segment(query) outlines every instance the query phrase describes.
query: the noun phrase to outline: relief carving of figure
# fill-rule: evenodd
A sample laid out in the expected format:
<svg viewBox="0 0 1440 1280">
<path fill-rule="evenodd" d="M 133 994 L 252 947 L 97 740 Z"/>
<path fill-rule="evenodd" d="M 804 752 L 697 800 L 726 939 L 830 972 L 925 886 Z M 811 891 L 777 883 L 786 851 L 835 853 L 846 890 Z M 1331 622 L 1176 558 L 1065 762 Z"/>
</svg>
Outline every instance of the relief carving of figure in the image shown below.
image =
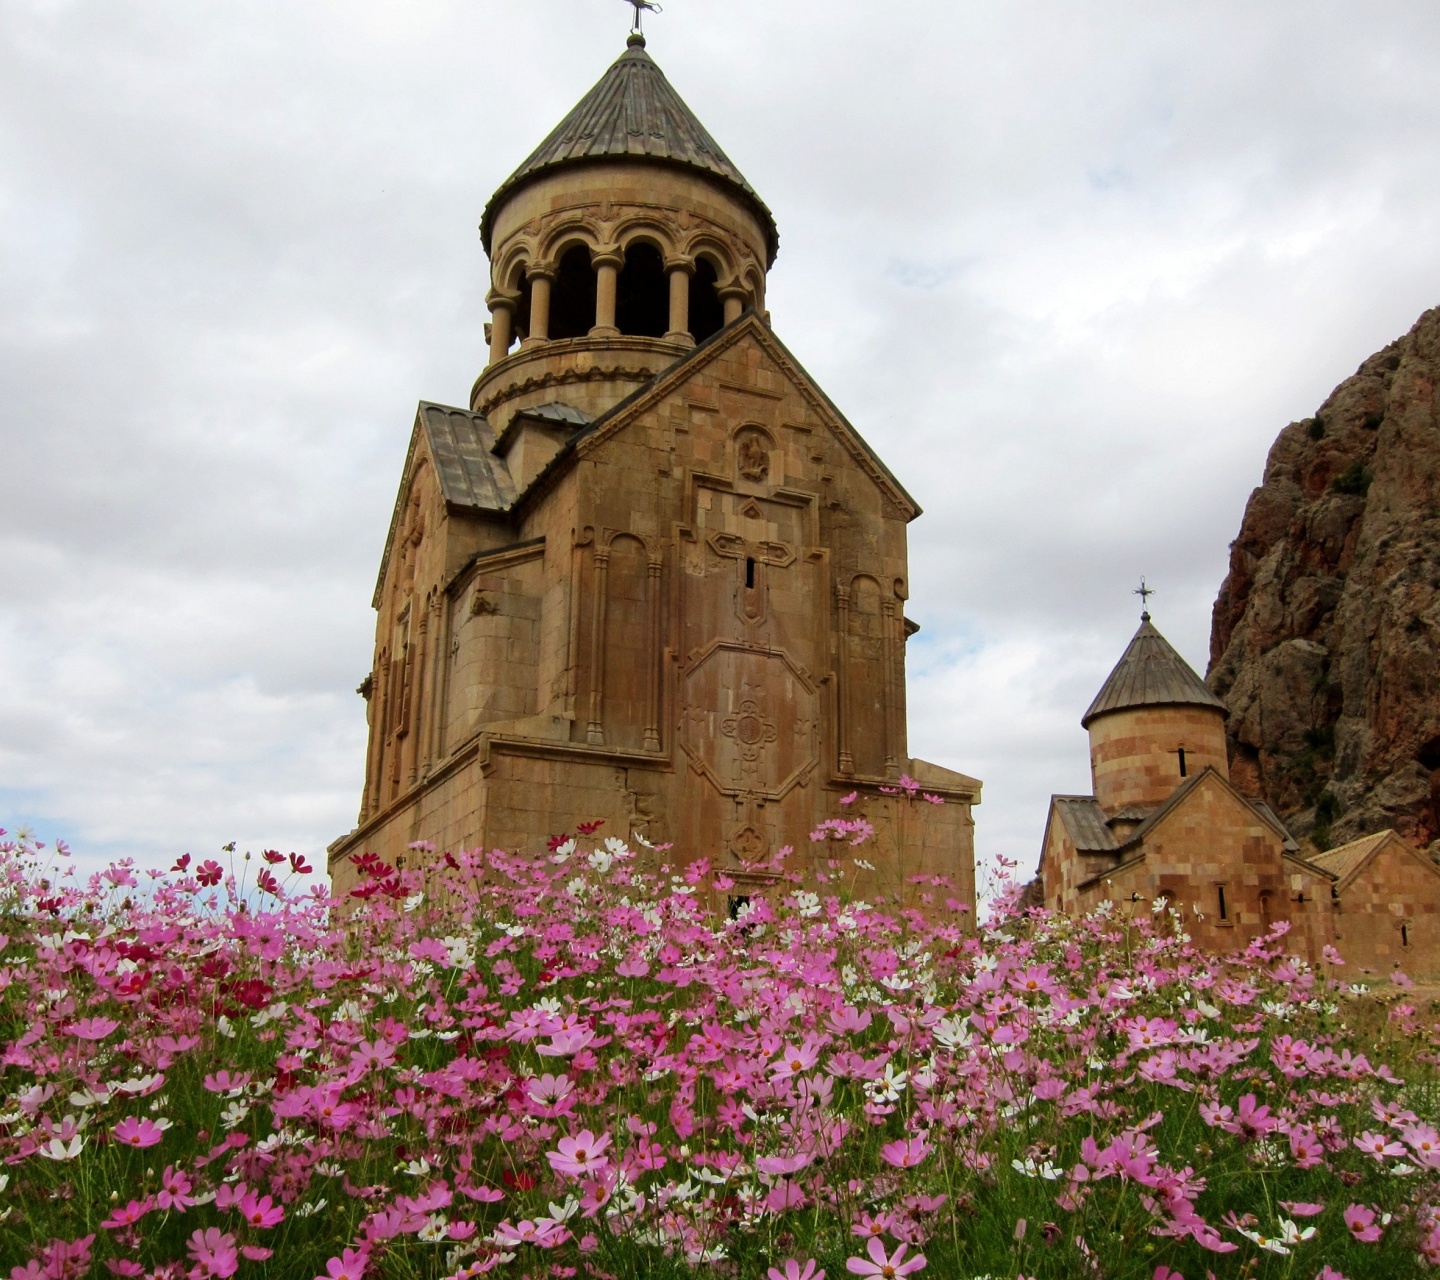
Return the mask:
<svg viewBox="0 0 1440 1280">
<path fill-rule="evenodd" d="M 763 439 L 756 432 L 749 432 L 737 438 L 737 468 L 741 477 L 752 482 L 761 482 L 767 479 L 770 467 L 769 458 L 769 451 Z"/>
</svg>

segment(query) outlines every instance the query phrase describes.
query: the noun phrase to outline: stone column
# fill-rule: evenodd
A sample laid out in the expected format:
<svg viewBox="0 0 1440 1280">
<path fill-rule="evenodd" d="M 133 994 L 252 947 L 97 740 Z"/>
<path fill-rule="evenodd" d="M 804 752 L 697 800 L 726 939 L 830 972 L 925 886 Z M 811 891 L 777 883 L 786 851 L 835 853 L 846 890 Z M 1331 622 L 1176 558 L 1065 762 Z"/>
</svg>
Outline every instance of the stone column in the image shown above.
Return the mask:
<svg viewBox="0 0 1440 1280">
<path fill-rule="evenodd" d="M 850 695 L 849 646 L 849 617 L 850 593 L 848 587 L 836 583 L 836 596 L 838 640 L 838 662 L 836 708 L 838 757 L 838 771 L 844 774 L 854 773 L 854 769 L 849 740 L 849 715 L 848 700 Z"/>
<path fill-rule="evenodd" d="M 607 608 L 607 589 L 609 550 L 597 546 L 594 552 L 594 586 L 590 665 L 591 693 L 586 736 L 587 744 L 603 746 L 603 690 L 605 674 L 605 632 Z"/>
<path fill-rule="evenodd" d="M 591 337 L 603 337 L 618 336 L 619 331 L 616 325 L 616 302 L 618 275 L 624 264 L 624 260 L 618 249 L 609 249 L 592 254 L 592 263 L 595 268 L 597 296 L 595 325 L 590 331 Z"/>
<path fill-rule="evenodd" d="M 486 299 L 492 314 L 489 363 L 493 364 L 504 358 L 509 349 L 513 333 L 513 317 L 516 299 L 512 296 L 499 294 L 493 291 Z"/>
<path fill-rule="evenodd" d="M 689 332 L 689 305 L 690 279 L 695 269 L 693 259 L 677 258 L 665 262 L 669 284 L 669 330 L 664 336 L 667 341 L 679 342 L 694 346 L 694 336 Z"/>
<path fill-rule="evenodd" d="M 723 323 L 728 324 L 739 318 L 743 311 L 747 293 L 744 287 L 738 284 L 732 284 L 717 289 L 717 294 L 721 298 L 723 306 Z"/>
<path fill-rule="evenodd" d="M 555 276 L 554 269 L 545 264 L 536 263 L 529 268 L 528 277 L 531 284 L 530 329 L 527 343 L 548 341 L 552 283 Z"/>
<path fill-rule="evenodd" d="M 645 750 L 659 752 L 661 744 L 659 733 L 659 714 L 661 694 L 662 658 L 661 634 L 662 626 L 662 607 L 661 594 L 663 561 L 652 553 L 647 567 L 648 639 L 647 708 L 643 742 Z"/>
</svg>

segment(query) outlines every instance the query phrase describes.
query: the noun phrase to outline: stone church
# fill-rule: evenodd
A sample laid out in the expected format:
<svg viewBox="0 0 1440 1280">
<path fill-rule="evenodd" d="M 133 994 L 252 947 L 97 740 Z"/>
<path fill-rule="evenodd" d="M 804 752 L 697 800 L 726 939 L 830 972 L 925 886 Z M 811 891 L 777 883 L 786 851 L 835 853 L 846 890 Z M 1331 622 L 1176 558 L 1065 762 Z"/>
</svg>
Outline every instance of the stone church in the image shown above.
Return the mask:
<svg viewBox="0 0 1440 1280">
<path fill-rule="evenodd" d="M 1414 976 L 1440 976 L 1440 869 L 1388 830 L 1308 857 L 1268 804 L 1242 793 L 1230 778 L 1225 729 L 1226 707 L 1156 629 L 1146 611 L 1129 645 L 1080 721 L 1089 734 L 1092 795 L 1052 795 L 1038 872 L 1046 907 L 1070 915 L 1086 914 L 1107 900 L 1123 914 L 1145 916 L 1160 898 L 1184 916 L 1185 929 L 1199 946 L 1219 954 L 1242 948 L 1281 921 L 1289 922 L 1291 949 L 1317 963 L 1330 944 L 1359 969 L 1382 973 L 1398 968 Z"/>
<path fill-rule="evenodd" d="M 634 32 L 624 53 L 488 202 L 479 229 L 491 266 L 489 358 L 464 407 L 419 404 L 373 599 L 378 615 L 373 669 L 361 687 L 369 714 L 368 762 L 358 826 L 330 847 L 330 869 L 338 892 L 353 884 L 352 854 L 418 858 L 411 844 L 543 851 L 546 837 L 603 818 L 602 833 L 675 844 L 675 860 L 709 857 L 745 891 L 773 880 L 776 853 L 792 846 L 785 868 L 807 870 L 842 846 L 812 844 L 809 833 L 825 818 L 864 816 L 876 827 L 861 892 L 905 891 L 915 876 L 947 876 L 961 901 L 974 903 L 972 806 L 980 800 L 979 781 L 907 756 L 905 689 L 907 526 L 921 512 L 908 492 L 773 333 L 764 297 L 779 238 L 772 213 L 677 94 Z M 896 785 L 905 774 L 943 805 Z"/>
</svg>

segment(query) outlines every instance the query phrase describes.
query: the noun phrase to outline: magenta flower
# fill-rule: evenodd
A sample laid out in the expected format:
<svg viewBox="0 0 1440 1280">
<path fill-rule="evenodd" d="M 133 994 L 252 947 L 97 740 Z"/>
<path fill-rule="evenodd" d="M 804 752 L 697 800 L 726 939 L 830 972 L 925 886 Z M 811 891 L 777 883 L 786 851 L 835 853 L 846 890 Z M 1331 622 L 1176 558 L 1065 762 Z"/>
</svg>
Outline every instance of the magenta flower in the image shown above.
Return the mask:
<svg viewBox="0 0 1440 1280">
<path fill-rule="evenodd" d="M 876 1238 L 890 1232 L 893 1222 L 892 1214 L 880 1212 L 872 1216 L 867 1212 L 862 1212 L 861 1216 L 852 1227 L 852 1234 L 864 1238 Z"/>
<path fill-rule="evenodd" d="M 274 1204 L 271 1196 L 258 1197 L 254 1191 L 246 1193 L 239 1206 L 239 1211 L 248 1224 L 253 1227 L 267 1229 L 278 1224 L 285 1216 L 282 1208 Z"/>
<path fill-rule="evenodd" d="M 238 1270 L 239 1261 L 235 1238 L 227 1233 L 223 1233 L 217 1228 L 212 1227 L 204 1230 L 197 1230 L 189 1238 L 188 1251 L 202 1277 L 214 1277 L 225 1280 Z"/>
<path fill-rule="evenodd" d="M 147 1148 L 158 1144 L 162 1139 L 164 1130 L 170 1127 L 172 1122 L 163 1118 L 156 1121 L 146 1118 L 126 1117 L 117 1123 L 112 1132 L 114 1140 L 136 1148 Z"/>
<path fill-rule="evenodd" d="M 825 1270 L 817 1268 L 815 1259 L 808 1259 L 803 1265 L 794 1259 L 787 1259 L 784 1264 L 784 1271 L 772 1266 L 767 1270 L 767 1280 L 825 1280 Z"/>
<path fill-rule="evenodd" d="M 105 1220 L 100 1223 L 102 1228 L 113 1230 L 130 1227 L 139 1221 L 156 1206 L 156 1198 L 148 1197 L 140 1201 L 133 1200 L 122 1208 L 118 1208 Z"/>
<path fill-rule="evenodd" d="M 570 1233 L 563 1223 L 546 1217 L 535 1221 L 523 1220 L 513 1225 L 507 1221 L 499 1224 L 495 1231 L 496 1240 L 506 1246 L 529 1244 L 541 1248 L 554 1248 L 570 1238 Z"/>
<path fill-rule="evenodd" d="M 888 1255 L 880 1239 L 872 1238 L 867 1246 L 868 1259 L 853 1256 L 847 1260 L 846 1266 L 848 1271 L 855 1275 L 879 1277 L 883 1280 L 891 1280 L 922 1270 L 927 1265 L 924 1254 L 917 1254 L 907 1260 L 905 1256 L 908 1246 L 902 1243 L 897 1246 L 893 1255 Z"/>
<path fill-rule="evenodd" d="M 1319 1203 L 1303 1202 L 1280 1201 L 1281 1205 L 1294 1217 L 1311 1217 L 1316 1216 L 1323 1212 L 1325 1206 Z"/>
<path fill-rule="evenodd" d="M 814 1154 L 810 1152 L 801 1152 L 785 1156 L 760 1157 L 756 1161 L 756 1167 L 759 1172 L 773 1176 L 787 1176 L 799 1172 L 813 1162 Z"/>
<path fill-rule="evenodd" d="M 819 1046 L 812 1040 L 808 1038 L 802 1046 L 787 1046 L 776 1063 L 772 1064 L 771 1077 L 778 1080 L 792 1077 L 809 1070 L 817 1062 L 819 1055 Z"/>
<path fill-rule="evenodd" d="M 547 1159 L 555 1171 L 563 1176 L 578 1177 L 604 1169 L 610 1161 L 604 1153 L 609 1146 L 611 1140 L 609 1135 L 597 1136 L 587 1129 L 574 1136 L 560 1139 L 555 1152 L 547 1152 Z"/>
<path fill-rule="evenodd" d="M 195 1203 L 191 1194 L 193 1187 L 189 1176 L 183 1172 L 176 1171 L 173 1166 L 166 1166 L 162 1176 L 162 1190 L 156 1195 L 156 1203 L 160 1209 L 184 1211 Z"/>
<path fill-rule="evenodd" d="M 1376 1212 L 1369 1207 L 1352 1203 L 1344 1212 L 1344 1221 L 1356 1240 L 1363 1243 L 1373 1243 L 1381 1238 L 1382 1228 L 1376 1224 Z"/>
<path fill-rule="evenodd" d="M 1355 1146 L 1376 1160 L 1382 1162 L 1388 1157 L 1402 1157 L 1407 1154 L 1405 1147 L 1399 1143 L 1391 1141 L 1384 1135 L 1378 1135 L 1368 1131 L 1353 1140 Z"/>
<path fill-rule="evenodd" d="M 362 1280 L 368 1264 L 368 1255 L 363 1251 L 346 1248 L 339 1257 L 333 1257 L 328 1260 L 325 1276 L 317 1276 L 314 1280 Z"/>
<path fill-rule="evenodd" d="M 114 1032 L 120 1025 L 118 1021 L 105 1017 L 94 1017 L 76 1020 L 67 1029 L 69 1034 L 77 1038 L 92 1041 L 98 1041 L 104 1039 Z"/>
<path fill-rule="evenodd" d="M 1434 1169 L 1440 1169 L 1440 1136 L 1434 1128 L 1428 1124 L 1416 1123 L 1403 1128 L 1401 1132 L 1401 1139 L 1409 1145 L 1416 1158 L 1422 1165 Z"/>
<path fill-rule="evenodd" d="M 911 1168 L 921 1163 L 931 1151 L 925 1136 L 916 1136 L 908 1139 L 895 1141 L 882 1146 L 879 1154 L 886 1163 L 898 1168 Z"/>
</svg>

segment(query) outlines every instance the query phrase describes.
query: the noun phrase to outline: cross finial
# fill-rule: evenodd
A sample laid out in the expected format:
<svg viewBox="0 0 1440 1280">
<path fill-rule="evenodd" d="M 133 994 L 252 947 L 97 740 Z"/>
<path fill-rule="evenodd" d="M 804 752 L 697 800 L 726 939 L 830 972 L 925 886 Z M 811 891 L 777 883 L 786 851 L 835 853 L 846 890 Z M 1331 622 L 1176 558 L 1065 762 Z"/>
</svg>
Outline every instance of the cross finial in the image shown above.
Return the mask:
<svg viewBox="0 0 1440 1280">
<path fill-rule="evenodd" d="M 1142 576 L 1139 587 L 1131 593 L 1142 597 L 1142 621 L 1150 621 L 1150 615 L 1148 611 L 1148 597 L 1156 593 L 1155 589 L 1149 588 L 1146 584 L 1144 577 Z"/>
<path fill-rule="evenodd" d="M 631 31 L 635 34 L 642 34 L 642 16 L 644 11 L 662 12 L 662 6 L 654 0 L 624 0 L 634 8 L 634 16 Z"/>
</svg>

